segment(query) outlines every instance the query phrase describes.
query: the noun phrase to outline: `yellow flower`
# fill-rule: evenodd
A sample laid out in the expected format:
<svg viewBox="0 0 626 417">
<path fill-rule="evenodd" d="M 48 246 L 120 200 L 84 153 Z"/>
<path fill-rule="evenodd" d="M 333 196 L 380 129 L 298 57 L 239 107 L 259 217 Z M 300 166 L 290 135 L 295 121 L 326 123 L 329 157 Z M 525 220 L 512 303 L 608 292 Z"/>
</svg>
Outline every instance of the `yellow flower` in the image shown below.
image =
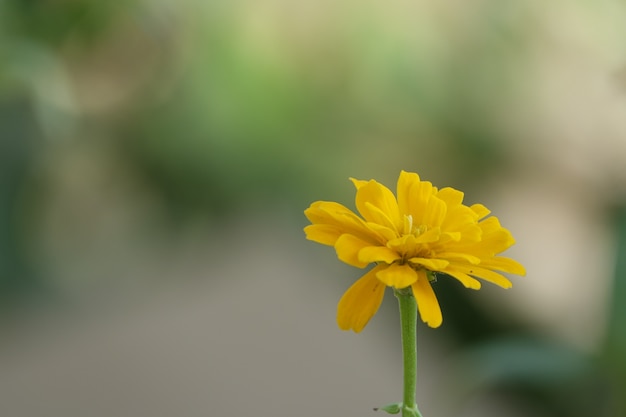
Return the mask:
<svg viewBox="0 0 626 417">
<path fill-rule="evenodd" d="M 487 217 L 490 211 L 481 204 L 463 205 L 463 193 L 453 188 L 438 189 L 429 182 L 420 180 L 418 174 L 402 171 L 397 182 L 397 197 L 386 187 L 373 180 L 365 181 L 350 178 L 356 188 L 356 206 L 362 218 L 338 202 L 316 201 L 304 212 L 312 224 L 304 228 L 308 240 L 335 247 L 339 260 L 356 267 L 363 268 L 373 263 L 377 265 L 351 285 L 338 303 L 337 320 L 340 329 L 360 332 L 377 311 L 382 301 L 386 285 L 398 290 L 410 287 L 416 299 L 421 319 L 431 327 L 436 328 L 442 323 L 442 314 L 431 283 L 435 273 L 451 276 L 468 288 L 479 289 L 481 284 L 476 277 L 506 288 L 511 287 L 511 282 L 497 271 L 525 275 L 524 267 L 512 259 L 497 255 L 515 243 L 509 231 L 501 226 L 497 217 Z"/>
</svg>

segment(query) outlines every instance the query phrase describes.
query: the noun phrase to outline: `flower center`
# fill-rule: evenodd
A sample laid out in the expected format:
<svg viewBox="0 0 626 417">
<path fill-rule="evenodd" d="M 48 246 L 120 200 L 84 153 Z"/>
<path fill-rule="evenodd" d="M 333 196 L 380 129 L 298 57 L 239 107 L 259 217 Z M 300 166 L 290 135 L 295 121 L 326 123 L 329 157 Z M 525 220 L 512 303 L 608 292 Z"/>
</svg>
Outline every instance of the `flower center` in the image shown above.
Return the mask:
<svg viewBox="0 0 626 417">
<path fill-rule="evenodd" d="M 429 246 L 431 239 L 425 236 L 420 239 L 420 236 L 428 232 L 429 229 L 427 225 L 415 225 L 412 215 L 404 215 L 403 222 L 402 235 L 396 239 L 388 242 L 386 246 L 397 252 L 401 257 L 398 263 L 403 264 L 408 263 L 408 260 L 415 257 L 428 258 L 432 257 L 433 253 Z"/>
<path fill-rule="evenodd" d="M 404 215 L 403 235 L 413 235 L 417 237 L 427 231 L 427 226 L 423 225 L 415 226 L 413 223 L 413 219 L 412 215 Z"/>
</svg>

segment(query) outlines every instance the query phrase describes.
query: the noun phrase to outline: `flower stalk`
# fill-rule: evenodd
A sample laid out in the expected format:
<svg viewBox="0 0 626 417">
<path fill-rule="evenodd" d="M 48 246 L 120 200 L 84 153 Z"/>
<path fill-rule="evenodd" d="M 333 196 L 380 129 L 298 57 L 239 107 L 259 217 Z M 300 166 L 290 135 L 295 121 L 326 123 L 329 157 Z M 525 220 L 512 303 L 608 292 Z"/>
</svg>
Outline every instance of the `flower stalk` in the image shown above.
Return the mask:
<svg viewBox="0 0 626 417">
<path fill-rule="evenodd" d="M 404 378 L 404 387 L 402 407 L 402 417 L 422 417 L 418 409 L 416 401 L 417 365 L 417 306 L 415 298 L 410 287 L 402 289 L 396 289 L 394 293 L 399 302 L 401 326 L 401 335 L 403 356 Z"/>
</svg>

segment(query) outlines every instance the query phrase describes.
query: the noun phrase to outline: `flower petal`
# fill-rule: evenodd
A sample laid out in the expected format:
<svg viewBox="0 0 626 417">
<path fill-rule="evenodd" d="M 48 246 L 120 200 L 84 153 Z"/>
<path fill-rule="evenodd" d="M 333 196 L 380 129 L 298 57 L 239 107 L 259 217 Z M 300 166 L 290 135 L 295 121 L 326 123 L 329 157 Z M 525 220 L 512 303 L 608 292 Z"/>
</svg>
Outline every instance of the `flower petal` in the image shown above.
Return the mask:
<svg viewBox="0 0 626 417">
<path fill-rule="evenodd" d="M 360 268 L 364 268 L 370 263 L 359 260 L 359 250 L 372 245 L 368 242 L 349 234 L 342 234 L 337 240 L 334 246 L 338 257 L 340 260 L 348 264 Z"/>
<path fill-rule="evenodd" d="M 423 222 L 424 214 L 428 209 L 427 205 L 430 198 L 436 190 L 429 181 L 421 181 L 418 175 L 414 173 L 409 173 L 402 171 L 398 180 L 397 186 L 398 204 L 400 211 L 403 215 L 411 215 L 413 219 L 413 224 L 418 225 L 427 224 Z"/>
<path fill-rule="evenodd" d="M 458 280 L 467 288 L 473 289 L 477 290 L 481 288 L 481 282 L 466 274 L 459 271 L 455 270 L 451 267 L 443 271 L 442 272 Z"/>
<path fill-rule="evenodd" d="M 482 204 L 475 204 L 470 207 L 476 214 L 477 214 L 479 219 L 481 219 L 485 217 L 492 212 Z"/>
<path fill-rule="evenodd" d="M 354 185 L 357 190 L 362 186 L 368 183 L 368 181 L 364 180 L 359 180 L 354 178 L 350 178 Z"/>
<path fill-rule="evenodd" d="M 352 330 L 357 333 L 361 331 L 369 321 L 375 314 L 379 308 L 384 296 L 385 285 L 375 276 L 381 267 L 375 267 L 354 283 L 344 294 L 339 302 L 337 312 L 337 322 L 340 329 L 345 330 Z"/>
<path fill-rule="evenodd" d="M 446 217 L 441 225 L 442 230 L 452 232 L 457 232 L 464 231 L 469 226 L 473 226 L 480 234 L 480 230 L 476 225 L 478 218 L 477 214 L 465 205 L 449 206 Z"/>
<path fill-rule="evenodd" d="M 410 215 L 411 200 L 412 194 L 414 189 L 419 186 L 420 180 L 419 174 L 407 172 L 402 170 L 397 182 L 397 190 L 396 190 L 399 209 L 401 214 L 406 215 Z"/>
<path fill-rule="evenodd" d="M 332 222 L 335 218 L 335 213 L 354 213 L 349 209 L 341 204 L 335 202 L 323 201 L 316 201 L 309 206 L 304 212 L 305 216 L 314 224 L 323 224 Z"/>
<path fill-rule="evenodd" d="M 515 240 L 509 231 L 501 226 L 497 218 L 492 216 L 479 223 L 479 227 L 483 230 L 481 241 L 475 247 L 483 253 L 492 256 L 502 252 L 507 249 L 515 243 Z"/>
<path fill-rule="evenodd" d="M 374 262 L 384 262 L 390 264 L 395 261 L 400 259 L 400 255 L 396 252 L 386 247 L 378 246 L 370 246 L 361 249 L 358 254 L 358 257 L 361 262 L 373 263 Z"/>
<path fill-rule="evenodd" d="M 428 279 L 425 271 L 417 271 L 418 277 L 416 282 L 411 285 L 414 296 L 416 299 L 418 309 L 421 318 L 429 327 L 436 328 L 440 326 L 443 320 L 441 310 L 436 296 Z"/>
<path fill-rule="evenodd" d="M 451 266 L 445 273 L 449 273 L 450 270 L 458 271 L 490 282 L 499 286 L 503 288 L 512 288 L 512 283 L 506 278 L 500 274 L 487 269 L 472 265 L 454 265 L 454 267 Z"/>
<path fill-rule="evenodd" d="M 337 227 L 325 224 L 315 224 L 304 227 L 304 231 L 307 239 L 318 243 L 326 245 L 333 246 L 339 237 L 342 233 Z"/>
<path fill-rule="evenodd" d="M 349 209 L 339 203 L 323 201 L 316 201 L 308 208 L 303 212 L 313 225 L 327 225 L 336 229 L 335 233 L 337 238 L 342 234 L 348 233 L 358 237 L 363 240 L 370 241 L 372 246 L 386 241 L 383 237 L 366 225 L 364 221 Z M 328 228 L 326 237 L 330 237 Z"/>
<path fill-rule="evenodd" d="M 389 228 L 383 225 L 371 222 L 367 222 L 366 225 L 369 229 L 378 234 L 382 237 L 385 242 L 391 240 L 398 238 L 398 233 L 396 231 Z"/>
<path fill-rule="evenodd" d="M 402 224 L 395 195 L 386 187 L 373 180 L 363 184 L 359 182 L 358 186 L 353 178 L 352 180 L 357 188 L 356 199 L 356 205 L 359 212 L 365 220 L 387 226 L 391 225 L 396 231 Z"/>
<path fill-rule="evenodd" d="M 442 259 L 437 259 L 425 258 L 415 257 L 408 260 L 414 264 L 420 265 L 431 271 L 441 271 L 448 266 L 450 262 L 446 260 Z"/>
<path fill-rule="evenodd" d="M 445 202 L 433 195 L 428 199 L 426 211 L 424 213 L 422 218 L 421 223 L 430 227 L 439 227 L 443 222 L 445 218 L 447 210 L 447 206 Z"/>
<path fill-rule="evenodd" d="M 405 288 L 414 283 L 417 279 L 417 272 L 408 265 L 393 264 L 386 267 L 383 264 L 381 269 L 377 273 L 378 279 L 388 286 L 400 289 Z"/>
<path fill-rule="evenodd" d="M 372 204 L 368 202 L 364 203 L 370 214 L 375 220 L 376 224 L 382 225 L 387 228 L 393 230 L 397 230 L 397 225 L 393 223 L 392 219 L 384 212 L 380 209 Z"/>
<path fill-rule="evenodd" d="M 434 192 L 436 192 L 436 188 L 430 182 L 422 181 L 411 190 L 411 199 L 409 202 L 409 214 L 412 215 L 414 224 L 419 225 L 425 224 L 428 225 L 424 220 L 424 216 L 430 210 L 429 201 Z"/>
<path fill-rule="evenodd" d="M 428 243 L 435 242 L 439 240 L 441 235 L 441 231 L 439 227 L 435 227 L 431 229 L 430 229 L 416 237 L 415 242 L 417 244 L 424 243 Z"/>
<path fill-rule="evenodd" d="M 512 259 L 505 257 L 493 257 L 486 260 L 482 260 L 479 265 L 489 269 L 493 269 L 501 271 L 515 274 L 523 276 L 526 275 L 526 271 L 524 267 L 518 262 Z"/>
<path fill-rule="evenodd" d="M 441 199 L 449 206 L 454 206 L 462 204 L 463 199 L 464 197 L 464 193 L 460 191 L 450 187 L 445 187 L 438 191 L 437 197 Z"/>
<path fill-rule="evenodd" d="M 469 264 L 476 265 L 481 263 L 481 259 L 475 256 L 466 253 L 454 252 L 438 252 L 437 255 L 438 258 L 453 260 L 460 260 L 468 262 Z"/>
</svg>

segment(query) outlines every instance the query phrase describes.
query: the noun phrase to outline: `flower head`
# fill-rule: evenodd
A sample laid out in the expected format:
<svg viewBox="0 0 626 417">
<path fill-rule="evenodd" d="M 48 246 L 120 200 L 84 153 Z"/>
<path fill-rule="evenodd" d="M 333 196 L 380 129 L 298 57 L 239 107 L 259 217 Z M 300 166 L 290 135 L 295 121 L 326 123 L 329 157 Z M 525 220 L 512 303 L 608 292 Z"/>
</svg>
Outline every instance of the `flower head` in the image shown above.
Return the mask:
<svg viewBox="0 0 626 417">
<path fill-rule="evenodd" d="M 496 256 L 515 243 L 510 232 L 501 226 L 497 218 L 489 215 L 490 211 L 481 204 L 463 205 L 463 193 L 452 188 L 437 189 L 429 182 L 420 180 L 418 174 L 402 171 L 398 179 L 396 196 L 386 187 L 373 180 L 367 181 L 351 179 L 356 188 L 356 205 L 360 216 L 337 202 L 315 201 L 304 213 L 312 224 L 304 228 L 308 240 L 335 247 L 339 260 L 356 267 L 364 268 L 371 264 L 376 264 L 347 290 L 338 304 L 337 321 L 340 329 L 360 332 L 380 307 L 386 286 L 396 289 L 411 288 L 417 302 L 418 310 L 423 321 L 435 329 L 442 323 L 442 314 L 431 283 L 435 272 L 455 278 L 468 288 L 479 289 L 481 284 L 476 277 L 508 289 L 513 284 L 499 272 L 525 275 L 525 270 L 521 264 L 507 257 Z"/>
</svg>

